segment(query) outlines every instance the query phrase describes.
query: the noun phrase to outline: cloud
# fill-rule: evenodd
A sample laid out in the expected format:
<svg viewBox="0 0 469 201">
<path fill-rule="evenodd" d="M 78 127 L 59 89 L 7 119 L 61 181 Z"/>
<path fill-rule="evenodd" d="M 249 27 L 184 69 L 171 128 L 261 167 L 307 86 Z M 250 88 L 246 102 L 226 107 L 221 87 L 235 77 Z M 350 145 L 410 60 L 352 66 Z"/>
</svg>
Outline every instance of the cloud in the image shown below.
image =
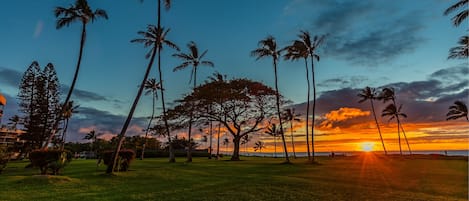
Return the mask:
<svg viewBox="0 0 469 201">
<path fill-rule="evenodd" d="M 18 72 L 18 71 L 6 68 L 0 67 L 0 84 L 8 86 L 15 88 L 18 88 L 21 80 L 22 78 L 22 73 Z"/>
<path fill-rule="evenodd" d="M 342 107 L 337 110 L 333 110 L 323 115 L 323 117 L 318 120 L 320 122 L 319 125 L 322 128 L 331 128 L 347 126 L 347 127 L 356 123 L 358 122 L 354 122 L 350 125 L 351 121 L 345 122 L 348 120 L 355 119 L 359 117 L 366 117 L 370 115 L 370 112 L 361 110 L 362 109 L 354 108 Z M 364 119 L 359 119 L 362 120 Z"/>
<path fill-rule="evenodd" d="M 327 88 L 342 88 L 353 87 L 359 85 L 360 85 L 366 81 L 368 81 L 368 78 L 365 76 L 352 76 L 348 77 L 344 76 L 342 77 L 329 79 L 325 80 L 322 82 L 317 84 L 317 86 Z"/>
<path fill-rule="evenodd" d="M 36 24 L 35 30 L 33 36 L 33 38 L 37 38 L 41 35 L 43 28 L 43 26 L 44 24 L 42 20 L 38 20 L 38 22 Z"/>
</svg>

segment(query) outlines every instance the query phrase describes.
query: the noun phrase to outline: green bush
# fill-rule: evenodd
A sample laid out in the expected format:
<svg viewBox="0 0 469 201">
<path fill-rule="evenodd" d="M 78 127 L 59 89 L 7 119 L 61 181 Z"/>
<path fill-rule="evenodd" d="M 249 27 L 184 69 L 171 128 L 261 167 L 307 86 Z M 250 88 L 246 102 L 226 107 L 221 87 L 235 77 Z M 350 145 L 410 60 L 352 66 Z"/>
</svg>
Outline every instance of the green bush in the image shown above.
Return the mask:
<svg viewBox="0 0 469 201">
<path fill-rule="evenodd" d="M 29 155 L 29 159 L 31 163 L 31 166 L 35 167 L 39 167 L 40 170 L 42 175 L 44 175 L 48 174 L 48 170 L 50 170 L 52 175 L 56 175 L 60 173 L 60 169 L 61 170 L 70 162 L 72 158 L 72 154 L 68 151 L 54 150 L 33 150 Z"/>
<path fill-rule="evenodd" d="M 119 151 L 118 164 L 115 168 L 114 171 L 126 171 L 129 169 L 130 165 L 131 162 L 135 159 L 136 155 L 135 151 L 130 149 L 123 149 Z M 102 158 L 105 165 L 109 166 L 110 165 L 114 165 L 111 163 L 113 163 L 112 159 L 113 151 L 104 151 L 102 155 Z"/>
</svg>

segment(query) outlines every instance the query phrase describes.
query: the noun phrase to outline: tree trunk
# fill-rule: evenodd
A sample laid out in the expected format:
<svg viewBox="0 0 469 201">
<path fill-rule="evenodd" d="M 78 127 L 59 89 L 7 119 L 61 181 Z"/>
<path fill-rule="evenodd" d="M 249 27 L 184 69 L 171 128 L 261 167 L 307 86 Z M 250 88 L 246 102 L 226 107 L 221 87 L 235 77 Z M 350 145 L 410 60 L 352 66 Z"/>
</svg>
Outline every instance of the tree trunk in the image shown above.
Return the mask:
<svg viewBox="0 0 469 201">
<path fill-rule="evenodd" d="M 384 141 L 381 133 L 379 124 L 376 117 L 373 101 L 371 98 L 370 101 L 371 105 L 374 118 L 376 124 L 379 132 L 380 138 L 382 143 L 383 149 L 385 153 L 385 155 L 387 155 L 387 151 L 385 147 Z"/>
<path fill-rule="evenodd" d="M 218 127 L 217 142 L 217 158 L 215 159 L 219 160 L 220 156 L 219 149 L 220 151 L 220 137 L 221 129 L 221 125 L 219 122 Z"/>
<path fill-rule="evenodd" d="M 314 57 L 312 53 L 310 54 L 311 58 L 311 66 L 312 74 L 313 92 L 313 103 L 312 120 L 311 132 L 312 142 L 312 160 L 310 161 L 314 162 L 315 160 L 315 155 L 314 138 L 314 134 L 315 120 L 315 116 L 316 98 L 316 90 L 315 79 L 314 62 Z"/>
<path fill-rule="evenodd" d="M 209 123 L 210 127 L 209 132 L 210 132 L 209 137 L 210 135 L 209 144 L 210 142 L 209 149 L 209 155 L 208 159 L 212 159 L 212 137 L 213 125 L 211 120 Z"/>
<path fill-rule="evenodd" d="M 406 142 L 409 152 L 410 155 L 412 155 L 412 152 L 410 146 L 408 142 L 408 140 L 406 136 L 405 132 L 403 128 L 402 123 L 401 123 L 400 127 L 404 136 Z"/>
<path fill-rule="evenodd" d="M 147 79 L 154 61 L 157 49 L 156 46 L 154 50 L 155 51 L 153 51 L 143 79 L 140 86 L 137 94 L 135 98 L 129 113 L 122 129 L 119 135 L 118 136 L 118 143 L 114 152 L 112 155 L 113 161 L 112 165 L 108 165 L 108 167 L 106 173 L 110 174 L 115 170 L 113 169 L 117 166 L 118 154 L 125 138 L 125 134 L 128 127 L 133 116 L 133 114 L 135 110 L 144 88 L 145 82 Z"/>
<path fill-rule="evenodd" d="M 278 114 L 280 129 L 281 134 L 284 150 L 286 163 L 288 163 L 290 162 L 287 149 L 286 142 L 284 135 L 283 125 L 281 116 L 280 107 L 280 96 L 278 88 L 277 71 L 277 64 L 275 58 L 274 61 L 274 66 L 275 80 L 276 98 L 277 114 Z"/>
<path fill-rule="evenodd" d="M 145 159 L 144 158 L 144 155 L 145 149 L 147 142 L 148 133 L 151 126 L 152 121 L 154 117 L 155 109 L 155 93 L 157 92 L 153 91 L 152 94 L 153 98 L 152 96 L 152 112 L 149 122 L 147 126 L 147 128 L 145 132 L 145 140 L 142 146 L 141 160 Z"/>
<path fill-rule="evenodd" d="M 232 157 L 231 158 L 232 161 L 238 161 L 240 160 L 239 155 L 240 148 L 240 144 L 241 136 L 240 138 L 238 134 L 237 136 L 234 136 L 233 141 L 234 146 L 233 153 Z"/>
<path fill-rule="evenodd" d="M 400 130 L 400 123 L 399 118 L 396 114 L 397 123 L 398 135 L 399 149 L 401 157 L 402 155 L 401 143 Z"/>
<path fill-rule="evenodd" d="M 68 126 L 68 119 L 65 119 L 65 124 L 62 136 L 61 148 L 59 149 L 62 151 L 64 150 L 64 146 L 66 137 L 66 133 Z"/>
<path fill-rule="evenodd" d="M 291 134 L 291 140 L 293 155 L 296 160 L 297 156 L 296 158 L 295 148 L 294 142 L 293 129 L 293 122 L 294 121 L 290 120 Z M 293 116 L 292 118 L 294 118 Z"/>
<path fill-rule="evenodd" d="M 309 120 L 310 102 L 310 85 L 309 74 L 309 70 L 307 64 L 307 58 L 305 58 L 306 79 L 307 81 L 307 100 L 306 119 L 306 139 L 307 151 L 308 161 L 312 161 L 310 148 L 309 139 Z"/>
<path fill-rule="evenodd" d="M 192 143 L 191 137 L 192 129 L 193 111 L 193 106 L 191 102 L 191 108 L 189 120 L 189 126 L 188 135 L 189 143 L 187 153 L 187 158 L 186 162 L 192 162 Z M 196 85 L 197 65 L 196 67 L 196 65 L 192 67 L 194 67 L 194 71 L 193 80 L 194 80 L 193 85 L 193 91 L 195 91 Z"/>
</svg>

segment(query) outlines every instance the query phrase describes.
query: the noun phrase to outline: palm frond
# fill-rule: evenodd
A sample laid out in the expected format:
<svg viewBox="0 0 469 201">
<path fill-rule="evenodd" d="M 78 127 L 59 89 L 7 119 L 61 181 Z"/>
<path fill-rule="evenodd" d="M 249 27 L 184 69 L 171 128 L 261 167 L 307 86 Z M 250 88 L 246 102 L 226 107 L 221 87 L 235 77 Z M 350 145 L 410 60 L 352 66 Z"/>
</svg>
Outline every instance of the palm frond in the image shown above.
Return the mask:
<svg viewBox="0 0 469 201">
<path fill-rule="evenodd" d="M 185 68 L 191 64 L 191 62 L 187 61 L 188 62 L 184 62 L 178 66 L 177 66 L 173 69 L 173 73 L 174 72 L 181 70 Z"/>
<path fill-rule="evenodd" d="M 201 64 L 206 65 L 204 66 L 214 67 L 214 63 L 210 61 L 201 61 Z"/>
</svg>

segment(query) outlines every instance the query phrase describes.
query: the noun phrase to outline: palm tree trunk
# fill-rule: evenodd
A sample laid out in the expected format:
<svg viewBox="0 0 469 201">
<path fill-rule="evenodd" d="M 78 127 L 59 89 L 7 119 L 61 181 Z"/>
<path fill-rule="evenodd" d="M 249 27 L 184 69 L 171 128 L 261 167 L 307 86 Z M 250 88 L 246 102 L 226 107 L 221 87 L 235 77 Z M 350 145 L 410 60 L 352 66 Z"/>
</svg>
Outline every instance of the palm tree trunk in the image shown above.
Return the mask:
<svg viewBox="0 0 469 201">
<path fill-rule="evenodd" d="M 370 101 L 371 105 L 374 118 L 375 122 L 376 123 L 380 138 L 382 143 L 383 149 L 385 153 L 385 155 L 387 155 L 387 151 L 385 147 L 384 141 L 381 133 L 379 124 L 376 117 L 373 101 L 371 98 Z"/>
<path fill-rule="evenodd" d="M 210 134 L 209 137 L 210 135 L 209 144 L 210 142 L 209 151 L 209 155 L 208 159 L 211 159 L 212 157 L 212 137 L 213 125 L 211 120 L 209 123 L 210 124 L 210 128 L 209 130 Z"/>
<path fill-rule="evenodd" d="M 80 47 L 78 59 L 73 79 L 67 95 L 65 100 L 63 104 L 65 107 L 69 101 L 73 92 L 78 75 L 81 64 L 82 56 L 85 42 L 86 38 L 86 24 L 82 22 L 82 30 L 80 43 Z M 51 133 L 48 138 L 46 143 L 43 145 L 43 149 L 47 149 L 48 144 L 50 144 L 54 135 L 57 132 L 60 120 L 64 111 L 64 107 L 62 107 L 60 113 L 58 114 L 56 119 L 52 130 Z"/>
<path fill-rule="evenodd" d="M 186 162 L 192 162 L 192 145 L 191 141 L 192 127 L 193 113 L 194 107 L 192 103 L 191 104 L 191 108 L 189 120 L 189 124 L 188 137 L 189 143 L 187 153 L 187 158 Z M 196 84 L 197 66 L 194 66 L 194 70 L 193 81 L 194 79 L 193 85 L 193 89 L 195 92 Z"/>
<path fill-rule="evenodd" d="M 400 121 L 398 116 L 396 115 L 397 122 L 398 128 L 398 139 L 400 154 L 402 156 L 401 140 L 400 133 Z"/>
<path fill-rule="evenodd" d="M 313 103 L 312 120 L 311 132 L 312 140 L 312 162 L 316 161 L 315 160 L 315 156 L 314 139 L 314 134 L 315 120 L 315 116 L 316 98 L 316 90 L 315 79 L 314 62 L 314 56 L 311 54 L 310 53 L 311 59 L 311 67 L 312 73 L 313 91 Z"/>
<path fill-rule="evenodd" d="M 61 142 L 61 146 L 60 150 L 63 151 L 64 149 L 64 145 L 66 137 L 66 133 L 68 126 L 68 119 L 65 119 L 64 131 L 63 132 Z"/>
<path fill-rule="evenodd" d="M 137 94 L 135 98 L 129 113 L 122 129 L 119 135 L 118 136 L 118 143 L 112 157 L 113 161 L 112 165 L 108 165 L 108 167 L 106 173 L 111 174 L 114 170 L 114 169 L 117 165 L 118 158 L 119 152 L 123 143 L 126 131 L 128 127 L 133 116 L 133 114 L 135 110 L 144 88 L 145 83 L 151 70 L 155 57 L 157 49 L 156 46 L 154 50 L 155 51 L 153 51 L 143 79 L 140 86 Z"/>
<path fill-rule="evenodd" d="M 407 138 L 403 127 L 401 123 L 400 127 L 404 136 L 406 142 L 410 155 L 412 155 L 412 152 L 410 146 L 408 142 L 408 139 Z"/>
<path fill-rule="evenodd" d="M 219 152 L 220 148 L 220 137 L 221 129 L 221 125 L 219 122 L 218 127 L 217 142 L 217 158 L 215 159 L 219 160 L 220 156 L 219 158 L 220 154 Z"/>
<path fill-rule="evenodd" d="M 274 136 L 274 158 L 277 158 L 277 154 L 276 145 L 277 144 L 276 140 L 276 136 Z"/>
<path fill-rule="evenodd" d="M 146 145 L 148 140 L 147 139 L 149 130 L 154 117 L 155 109 L 155 93 L 157 92 L 153 91 L 152 94 L 153 95 L 152 100 L 152 112 L 149 122 L 147 126 L 147 128 L 145 132 L 145 140 L 142 146 L 141 160 L 145 159 L 144 158 L 144 154 Z"/>
<path fill-rule="evenodd" d="M 298 157 L 296 157 L 295 148 L 294 142 L 293 129 L 293 123 L 292 125 L 293 121 L 291 120 L 290 119 L 291 134 L 291 141 L 293 154 L 295 159 Z"/>
<path fill-rule="evenodd" d="M 281 115 L 280 108 L 280 96 L 278 88 L 277 69 L 277 63 L 275 59 L 274 60 L 274 66 L 275 80 L 276 98 L 277 112 L 279 120 L 280 128 L 281 135 L 284 149 L 285 157 L 287 163 L 291 163 L 290 162 L 287 149 L 286 142 L 284 135 Z"/>
</svg>

